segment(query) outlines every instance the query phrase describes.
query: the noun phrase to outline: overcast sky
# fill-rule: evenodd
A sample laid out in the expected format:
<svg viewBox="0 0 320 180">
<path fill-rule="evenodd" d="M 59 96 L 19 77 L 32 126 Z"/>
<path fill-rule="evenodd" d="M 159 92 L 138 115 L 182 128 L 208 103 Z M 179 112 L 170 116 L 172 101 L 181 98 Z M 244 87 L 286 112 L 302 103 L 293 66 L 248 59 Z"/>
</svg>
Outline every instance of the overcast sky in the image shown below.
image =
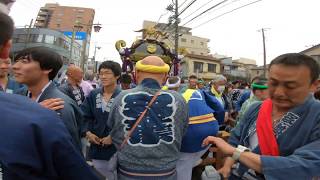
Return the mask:
<svg viewBox="0 0 320 180">
<path fill-rule="evenodd" d="M 255 59 L 259 65 L 263 65 L 262 35 L 258 30 L 262 28 L 269 28 L 265 33 L 266 37 L 267 62 L 269 62 L 275 57 L 283 53 L 292 52 L 299 52 L 307 48 L 320 43 L 320 26 L 319 21 L 320 13 L 319 9 L 320 5 L 320 0 L 264 0 L 222 16 L 201 26 L 197 26 L 226 12 L 256 0 L 230 0 L 199 18 L 185 25 L 191 28 L 198 27 L 192 30 L 193 35 L 211 39 L 209 45 L 211 52 L 230 56 L 234 58 L 243 57 Z M 101 60 L 106 59 L 120 60 L 114 45 L 117 40 L 124 39 L 129 46 L 140 34 L 133 31 L 141 29 L 144 20 L 158 21 L 160 15 L 166 13 L 165 7 L 173 2 L 170 0 L 17 0 L 12 9 L 10 14 L 13 18 L 17 26 L 23 26 L 29 23 L 32 18 L 35 19 L 40 8 L 46 3 L 58 3 L 64 6 L 73 6 L 94 8 L 96 12 L 95 21 L 104 25 L 99 33 L 93 33 L 90 58 L 93 55 L 94 43 L 103 48 L 97 52 L 97 59 Z M 194 4 L 181 15 L 181 26 L 190 19 L 208 8 L 222 1 L 223 0 L 197 0 Z M 166 23 L 170 12 L 160 18 L 160 22 Z M 191 0 L 187 0 L 179 9 L 183 9 Z M 209 3 L 194 13 L 193 12 L 206 3 Z M 186 0 L 179 0 L 180 5 Z"/>
</svg>

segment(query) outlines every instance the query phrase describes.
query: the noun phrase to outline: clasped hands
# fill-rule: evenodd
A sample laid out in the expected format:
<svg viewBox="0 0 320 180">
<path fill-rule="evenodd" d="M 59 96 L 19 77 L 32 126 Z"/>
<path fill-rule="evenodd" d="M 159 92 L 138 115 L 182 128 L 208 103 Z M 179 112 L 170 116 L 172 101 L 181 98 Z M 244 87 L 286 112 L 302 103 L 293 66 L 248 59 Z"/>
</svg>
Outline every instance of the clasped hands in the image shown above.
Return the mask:
<svg viewBox="0 0 320 180">
<path fill-rule="evenodd" d="M 106 137 L 100 138 L 94 134 L 89 131 L 86 133 L 86 137 L 90 143 L 103 146 L 108 146 L 112 144 L 112 140 L 110 135 Z"/>
</svg>

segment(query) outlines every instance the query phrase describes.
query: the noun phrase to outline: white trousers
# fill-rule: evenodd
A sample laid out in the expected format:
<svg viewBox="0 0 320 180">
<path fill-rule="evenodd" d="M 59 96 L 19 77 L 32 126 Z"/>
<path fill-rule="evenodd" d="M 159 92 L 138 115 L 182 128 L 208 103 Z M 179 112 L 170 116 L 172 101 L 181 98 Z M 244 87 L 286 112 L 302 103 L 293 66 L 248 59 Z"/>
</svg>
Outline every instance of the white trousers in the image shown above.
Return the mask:
<svg viewBox="0 0 320 180">
<path fill-rule="evenodd" d="M 191 180 L 192 176 L 192 171 L 193 167 L 197 166 L 199 162 L 201 159 L 202 155 L 206 153 L 209 147 L 201 151 L 193 153 L 188 153 L 180 152 L 180 157 L 177 163 L 176 170 L 177 168 L 177 180 Z"/>
<path fill-rule="evenodd" d="M 105 160 L 102 160 L 92 159 L 92 163 L 94 168 L 100 173 L 107 178 L 105 179 L 107 180 L 117 180 L 117 171 L 114 167 L 115 162 L 113 161 L 117 161 L 117 159 L 114 155 L 109 161 Z"/>
</svg>

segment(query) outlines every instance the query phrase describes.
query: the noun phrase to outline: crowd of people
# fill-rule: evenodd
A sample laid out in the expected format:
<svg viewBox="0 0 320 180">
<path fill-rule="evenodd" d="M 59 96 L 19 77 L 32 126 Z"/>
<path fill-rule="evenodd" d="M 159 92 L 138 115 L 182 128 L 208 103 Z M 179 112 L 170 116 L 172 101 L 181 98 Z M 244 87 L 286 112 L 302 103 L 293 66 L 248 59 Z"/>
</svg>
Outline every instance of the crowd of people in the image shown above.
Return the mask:
<svg viewBox="0 0 320 180">
<path fill-rule="evenodd" d="M 200 164 L 204 155 L 215 147 L 225 155 L 223 168 L 217 170 L 221 179 L 315 179 L 320 176 L 320 123 L 319 78 L 320 68 L 316 61 L 310 57 L 299 53 L 290 53 L 281 55 L 272 60 L 268 69 L 269 73 L 268 79 L 264 77 L 254 77 L 250 83 L 238 80 L 230 82 L 224 75 L 215 75 L 208 82 L 192 74 L 187 81 L 177 76 L 168 76 L 170 68 L 160 57 L 154 56 L 145 57 L 136 63 L 134 76 L 122 72 L 120 64 L 113 61 L 105 61 L 99 66 L 96 79 L 94 74 L 84 74 L 82 69 L 73 64 L 69 65 L 65 73 L 59 74 L 63 64 L 61 57 L 50 48 L 42 47 L 27 48 L 18 53 L 11 62 L 9 55 L 14 24 L 8 13 L 7 7 L 12 4 L 12 0 L 0 0 L 0 124 L 0 179 L 10 180 L 29 179 L 50 179 L 87 180 L 103 179 L 136 180 L 144 179 L 173 180 L 192 180 L 192 169 Z M 231 133 L 228 141 L 219 138 L 218 133 L 223 130 Z"/>
</svg>

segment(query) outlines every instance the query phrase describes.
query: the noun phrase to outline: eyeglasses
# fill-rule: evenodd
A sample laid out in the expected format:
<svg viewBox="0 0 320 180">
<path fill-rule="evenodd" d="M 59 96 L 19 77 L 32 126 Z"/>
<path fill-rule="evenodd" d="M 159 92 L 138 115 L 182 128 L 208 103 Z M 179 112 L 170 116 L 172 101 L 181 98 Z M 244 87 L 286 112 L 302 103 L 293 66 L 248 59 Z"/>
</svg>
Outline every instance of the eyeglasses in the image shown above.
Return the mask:
<svg viewBox="0 0 320 180">
<path fill-rule="evenodd" d="M 100 71 L 99 76 L 103 77 L 104 76 L 109 76 L 114 74 L 111 72 L 101 72 Z"/>
</svg>

